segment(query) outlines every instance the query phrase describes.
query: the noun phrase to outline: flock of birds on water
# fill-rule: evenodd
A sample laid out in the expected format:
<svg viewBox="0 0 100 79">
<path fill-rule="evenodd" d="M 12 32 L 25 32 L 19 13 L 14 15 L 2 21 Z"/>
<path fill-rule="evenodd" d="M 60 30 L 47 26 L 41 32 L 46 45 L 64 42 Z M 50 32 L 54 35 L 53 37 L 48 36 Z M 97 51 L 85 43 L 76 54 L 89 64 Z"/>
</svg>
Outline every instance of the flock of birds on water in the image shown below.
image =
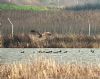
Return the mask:
<svg viewBox="0 0 100 79">
<path fill-rule="evenodd" d="M 38 51 L 38 53 L 68 53 L 70 51 L 61 51 L 63 50 L 55 51 L 56 52 L 52 51 L 40 51 L 42 50 Z M 91 49 L 90 51 L 91 53 L 95 53 L 95 50 Z M 20 53 L 25 53 L 25 51 L 21 51 Z M 79 49 L 78 52 L 81 52 Z M 34 53 L 34 52 L 33 51 L 33 53 Z"/>
</svg>

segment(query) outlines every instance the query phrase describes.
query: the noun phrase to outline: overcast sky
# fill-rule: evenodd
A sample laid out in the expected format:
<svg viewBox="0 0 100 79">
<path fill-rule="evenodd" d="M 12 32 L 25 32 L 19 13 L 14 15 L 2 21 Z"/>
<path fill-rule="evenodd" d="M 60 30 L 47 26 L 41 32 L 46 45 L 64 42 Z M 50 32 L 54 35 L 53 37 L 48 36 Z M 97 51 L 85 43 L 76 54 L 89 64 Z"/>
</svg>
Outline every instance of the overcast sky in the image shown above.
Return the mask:
<svg viewBox="0 0 100 79">
<path fill-rule="evenodd" d="M 62 4 L 70 6 L 80 4 L 91 3 L 91 4 L 100 3 L 100 0 L 61 0 L 59 1 L 64 1 L 64 3 Z"/>
</svg>

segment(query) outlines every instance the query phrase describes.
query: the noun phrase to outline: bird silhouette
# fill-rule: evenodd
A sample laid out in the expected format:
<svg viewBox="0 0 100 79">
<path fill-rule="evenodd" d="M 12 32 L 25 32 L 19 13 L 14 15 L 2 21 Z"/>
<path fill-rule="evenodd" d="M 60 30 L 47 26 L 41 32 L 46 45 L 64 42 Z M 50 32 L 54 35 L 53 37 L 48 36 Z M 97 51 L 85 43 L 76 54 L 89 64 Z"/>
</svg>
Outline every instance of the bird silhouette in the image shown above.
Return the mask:
<svg viewBox="0 0 100 79">
<path fill-rule="evenodd" d="M 42 51 L 38 51 L 38 53 L 44 53 Z"/>
<path fill-rule="evenodd" d="M 25 53 L 23 50 L 21 53 Z"/>
<path fill-rule="evenodd" d="M 63 52 L 65 53 L 69 52 L 67 51 Z"/>
<path fill-rule="evenodd" d="M 49 52 L 45 52 L 48 53 L 52 53 L 52 51 L 47 51 Z"/>
<path fill-rule="evenodd" d="M 94 50 L 91 50 L 92 53 L 94 53 Z"/>
<path fill-rule="evenodd" d="M 45 51 L 37 51 L 40 53 L 45 53 Z"/>
</svg>

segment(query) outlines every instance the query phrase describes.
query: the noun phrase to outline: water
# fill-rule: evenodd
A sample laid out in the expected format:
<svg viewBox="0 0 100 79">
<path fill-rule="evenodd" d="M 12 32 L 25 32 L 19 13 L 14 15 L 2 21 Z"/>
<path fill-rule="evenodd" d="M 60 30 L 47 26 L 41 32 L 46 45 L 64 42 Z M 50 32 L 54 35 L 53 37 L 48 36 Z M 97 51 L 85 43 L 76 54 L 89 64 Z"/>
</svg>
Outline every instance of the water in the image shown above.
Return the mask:
<svg viewBox="0 0 100 79">
<path fill-rule="evenodd" d="M 56 49 L 52 48 L 42 48 L 44 49 L 40 48 L 25 48 L 27 49 L 21 48 L 1 48 L 0 51 L 0 63 L 4 64 L 9 63 L 17 62 L 18 61 L 27 62 L 29 61 L 29 57 L 30 58 L 33 60 L 37 58 L 37 57 L 44 56 L 46 58 L 51 58 L 55 59 L 58 63 L 73 63 L 77 61 L 77 63 L 86 64 L 91 64 L 89 63 L 95 64 L 100 63 L 99 60 L 100 62 L 100 49 L 89 49 L 85 48 L 81 49 L 76 48 L 78 49 L 74 48 L 76 49 L 68 48 L 69 49 L 63 48 L 54 48 Z"/>
</svg>

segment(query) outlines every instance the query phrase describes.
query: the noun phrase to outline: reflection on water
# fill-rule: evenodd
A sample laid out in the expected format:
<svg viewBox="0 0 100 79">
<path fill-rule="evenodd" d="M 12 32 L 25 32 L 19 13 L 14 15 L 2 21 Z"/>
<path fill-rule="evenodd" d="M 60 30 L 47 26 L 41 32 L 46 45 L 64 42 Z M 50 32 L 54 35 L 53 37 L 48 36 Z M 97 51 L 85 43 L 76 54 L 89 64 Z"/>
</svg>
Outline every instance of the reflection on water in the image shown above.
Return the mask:
<svg viewBox="0 0 100 79">
<path fill-rule="evenodd" d="M 0 51 L 0 63 L 11 63 L 15 62 L 20 61 L 26 62 L 29 61 L 30 56 L 32 60 L 33 58 L 33 60 L 41 56 L 45 57 L 46 58 L 52 58 L 56 60 L 57 62 L 64 63 L 72 62 L 72 63 L 76 61 L 78 62 L 76 63 L 82 63 L 80 64 L 85 63 L 89 64 L 92 63 L 94 64 L 99 63 L 100 59 L 100 49 L 88 49 L 86 48 L 82 49 L 74 48 L 76 49 L 68 48 L 69 49 L 63 48 L 42 48 L 44 49 L 40 48 L 25 48 L 27 49 L 19 48 L 1 48 Z"/>
</svg>

